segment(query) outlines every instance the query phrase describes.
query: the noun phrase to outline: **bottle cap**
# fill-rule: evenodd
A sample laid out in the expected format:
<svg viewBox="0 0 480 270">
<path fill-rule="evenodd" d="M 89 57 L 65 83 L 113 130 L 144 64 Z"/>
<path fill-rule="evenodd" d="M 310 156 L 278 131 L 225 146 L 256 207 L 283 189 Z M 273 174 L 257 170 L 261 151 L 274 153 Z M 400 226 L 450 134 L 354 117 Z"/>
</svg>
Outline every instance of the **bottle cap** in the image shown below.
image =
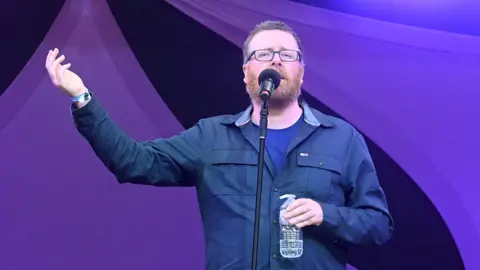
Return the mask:
<svg viewBox="0 0 480 270">
<path fill-rule="evenodd" d="M 297 197 L 293 194 L 284 194 L 279 197 L 280 199 L 293 198 L 295 199 Z"/>
</svg>

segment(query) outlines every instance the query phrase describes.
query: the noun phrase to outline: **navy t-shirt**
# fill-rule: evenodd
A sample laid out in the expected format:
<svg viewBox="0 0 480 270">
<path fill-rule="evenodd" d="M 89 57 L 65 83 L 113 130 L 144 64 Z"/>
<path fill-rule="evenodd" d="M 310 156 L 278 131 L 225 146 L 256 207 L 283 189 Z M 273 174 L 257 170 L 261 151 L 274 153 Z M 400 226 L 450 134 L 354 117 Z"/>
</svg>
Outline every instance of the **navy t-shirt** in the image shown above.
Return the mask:
<svg viewBox="0 0 480 270">
<path fill-rule="evenodd" d="M 273 163 L 275 167 L 275 172 L 278 173 L 281 169 L 284 164 L 286 157 L 286 152 L 289 145 L 292 140 L 297 136 L 298 128 L 303 118 L 303 114 L 297 121 L 296 123 L 289 127 L 284 129 L 267 129 L 266 147 L 266 151 Z"/>
</svg>

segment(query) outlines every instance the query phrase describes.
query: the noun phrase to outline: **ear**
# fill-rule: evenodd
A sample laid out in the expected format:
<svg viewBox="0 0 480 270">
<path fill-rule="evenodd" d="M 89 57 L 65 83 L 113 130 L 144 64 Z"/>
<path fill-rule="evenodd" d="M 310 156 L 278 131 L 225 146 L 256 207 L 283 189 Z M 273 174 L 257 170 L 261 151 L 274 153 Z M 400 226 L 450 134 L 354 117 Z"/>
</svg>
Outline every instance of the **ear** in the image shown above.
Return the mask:
<svg viewBox="0 0 480 270">
<path fill-rule="evenodd" d="M 248 62 L 246 65 L 245 63 L 242 67 L 244 75 L 244 76 L 243 80 L 246 85 L 248 81 L 247 76 L 247 66 Z"/>
<path fill-rule="evenodd" d="M 303 84 L 304 70 L 304 66 L 301 66 L 300 74 L 301 72 L 300 77 L 300 83 Z"/>
</svg>

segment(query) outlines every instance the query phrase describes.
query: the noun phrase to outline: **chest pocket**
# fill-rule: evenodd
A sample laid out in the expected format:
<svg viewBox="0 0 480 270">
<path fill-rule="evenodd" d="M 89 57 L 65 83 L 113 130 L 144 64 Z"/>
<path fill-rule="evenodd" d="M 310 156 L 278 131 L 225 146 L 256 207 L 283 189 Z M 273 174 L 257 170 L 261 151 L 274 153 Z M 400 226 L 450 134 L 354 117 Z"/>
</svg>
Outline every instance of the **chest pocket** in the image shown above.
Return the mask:
<svg viewBox="0 0 480 270">
<path fill-rule="evenodd" d="M 229 195 L 252 194 L 256 194 L 256 182 L 258 154 L 255 150 L 221 150 L 214 150 L 209 164 L 204 171 L 204 180 L 205 188 L 215 195 Z"/>
<path fill-rule="evenodd" d="M 321 154 L 303 153 L 299 153 L 297 157 L 297 164 L 304 173 L 301 174 L 305 176 L 305 185 L 306 189 L 305 192 L 308 197 L 324 202 L 330 201 L 332 197 L 337 192 L 343 193 L 341 188 L 341 184 L 342 169 L 343 165 L 340 159 L 338 159 L 332 156 Z"/>
</svg>

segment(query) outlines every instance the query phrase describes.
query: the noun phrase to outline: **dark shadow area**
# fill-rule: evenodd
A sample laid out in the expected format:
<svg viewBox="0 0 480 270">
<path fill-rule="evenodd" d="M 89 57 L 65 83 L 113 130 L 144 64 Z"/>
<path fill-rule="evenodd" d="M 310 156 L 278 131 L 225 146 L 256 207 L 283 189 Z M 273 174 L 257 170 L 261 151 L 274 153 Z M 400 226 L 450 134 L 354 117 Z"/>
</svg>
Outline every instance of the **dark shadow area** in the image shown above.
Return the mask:
<svg viewBox="0 0 480 270">
<path fill-rule="evenodd" d="M 141 2 L 109 1 L 114 15 L 129 44 L 148 77 L 156 88 L 159 94 L 182 124 L 187 128 L 195 124 L 200 118 L 223 114 L 237 113 L 247 107 L 249 101 L 242 82 L 241 59 L 241 50 L 226 40 L 164 2 L 149 0 Z M 386 245 L 381 247 L 370 247 L 356 250 L 352 253 L 351 264 L 362 270 L 385 270 L 464 269 L 458 250 L 446 225 L 433 205 L 410 177 L 384 152 L 367 138 L 368 144 L 377 167 L 380 180 L 387 194 L 391 212 L 395 220 L 396 228 L 393 239 Z M 311 106 L 331 115 L 339 115 L 305 92 L 304 97 Z"/>
<path fill-rule="evenodd" d="M 317 7 L 337 12 L 378 20 L 394 23 L 429 29 L 456 33 L 476 36 L 480 36 L 480 18 L 479 14 L 480 6 L 480 1 L 469 0 L 428 1 L 411 1 L 407 0 L 399 1 L 363 1 L 359 0 L 355 1 L 349 0 L 289 0 L 289 1 Z"/>
<path fill-rule="evenodd" d="M 0 31 L 2 34 L 2 42 L 0 42 L 0 51 L 2 51 L 1 63 L 2 67 L 2 76 L 0 76 L 0 95 L 3 94 L 24 67 L 43 40 L 64 4 L 66 0 L 51 0 L 47 1 L 29 0 L 15 1 L 12 0 L 4 2 L 0 11 Z"/>
</svg>

